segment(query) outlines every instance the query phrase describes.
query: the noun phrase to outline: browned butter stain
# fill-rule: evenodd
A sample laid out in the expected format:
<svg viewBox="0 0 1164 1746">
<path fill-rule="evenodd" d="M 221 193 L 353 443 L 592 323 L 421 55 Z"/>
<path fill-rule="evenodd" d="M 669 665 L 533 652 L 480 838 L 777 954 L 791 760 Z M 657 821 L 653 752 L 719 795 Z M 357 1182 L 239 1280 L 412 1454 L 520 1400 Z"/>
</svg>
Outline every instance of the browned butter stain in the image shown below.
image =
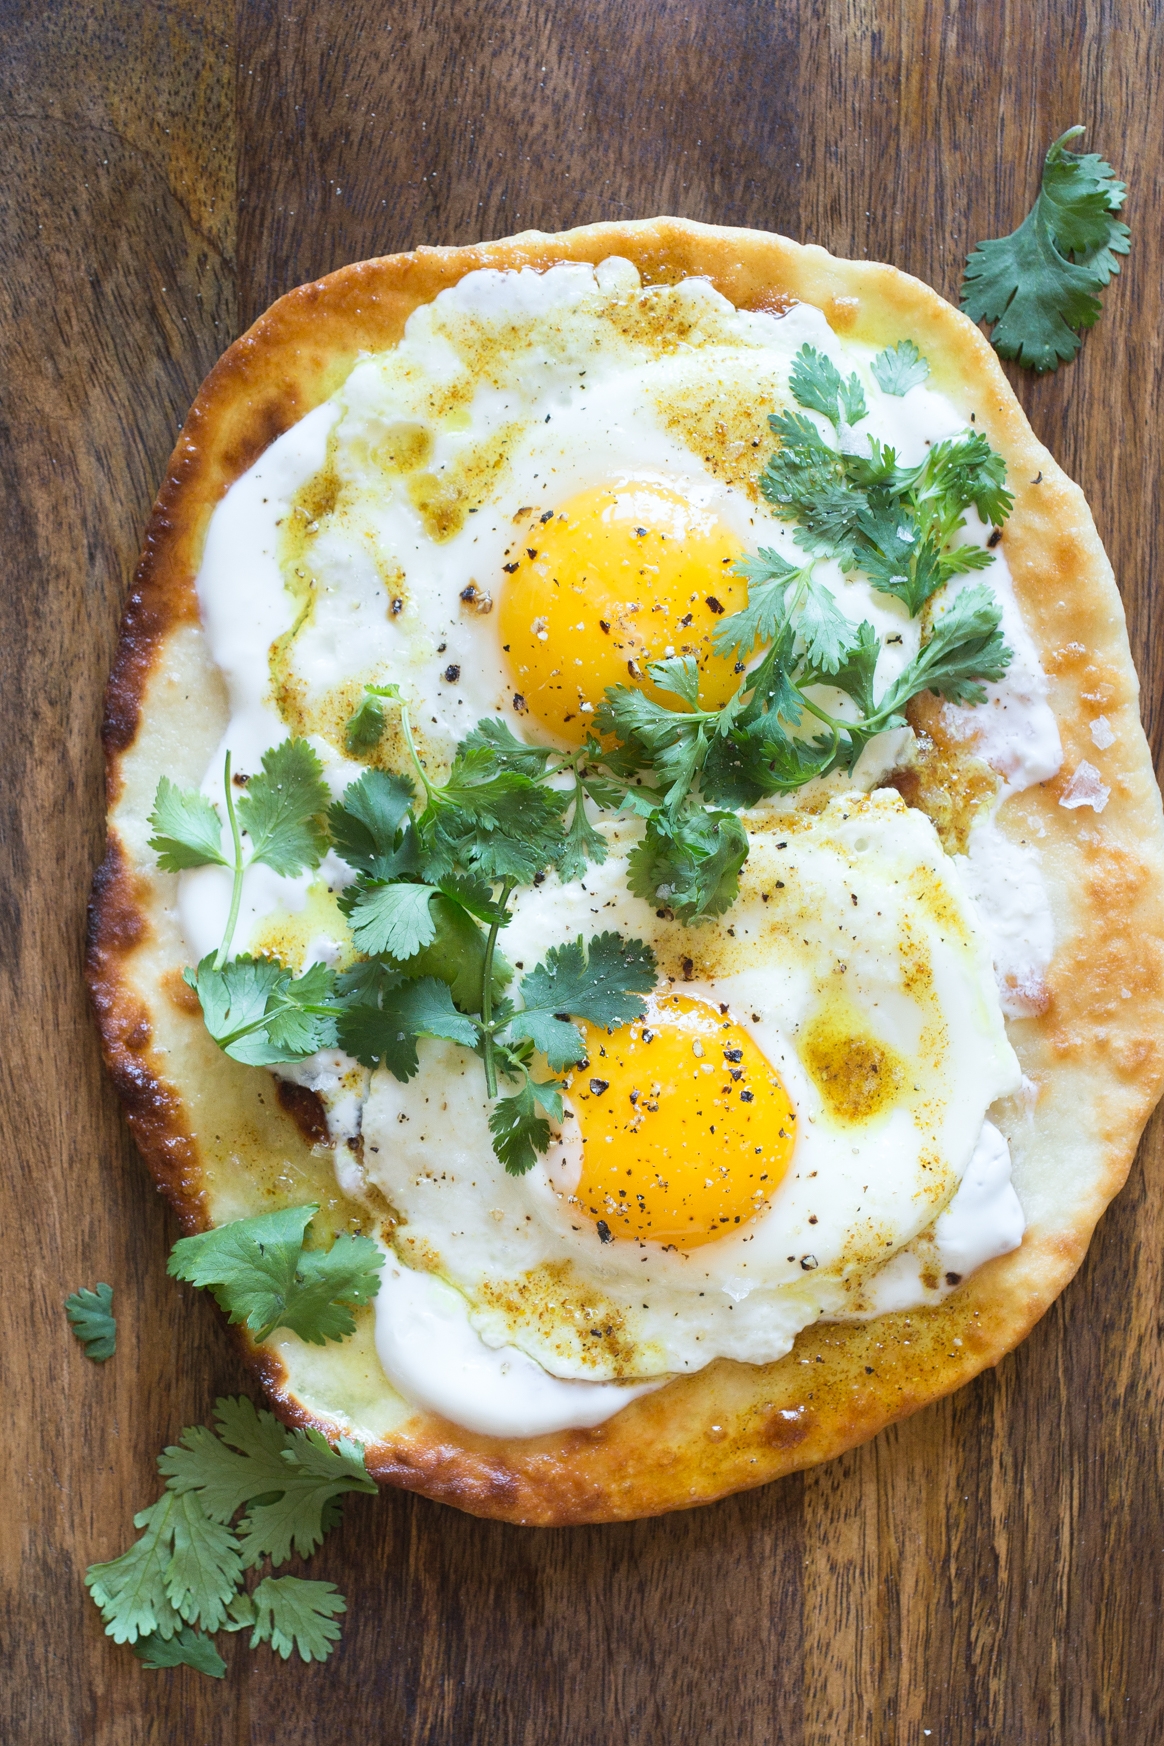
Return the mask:
<svg viewBox="0 0 1164 1746">
<path fill-rule="evenodd" d="M 843 1008 L 827 1007 L 802 1032 L 798 1045 L 801 1059 L 819 1091 L 831 1116 L 848 1124 L 865 1123 L 896 1101 L 904 1082 L 903 1066 L 894 1052 L 860 1027 L 859 1016 Z"/>
</svg>

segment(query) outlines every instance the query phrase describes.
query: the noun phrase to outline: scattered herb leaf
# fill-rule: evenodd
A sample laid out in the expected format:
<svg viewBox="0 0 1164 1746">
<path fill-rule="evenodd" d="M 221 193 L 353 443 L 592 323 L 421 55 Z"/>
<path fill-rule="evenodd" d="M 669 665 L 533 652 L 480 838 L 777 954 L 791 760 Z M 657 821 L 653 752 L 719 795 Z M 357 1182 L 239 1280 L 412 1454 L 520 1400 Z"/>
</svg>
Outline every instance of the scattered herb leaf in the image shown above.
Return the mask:
<svg viewBox="0 0 1164 1746">
<path fill-rule="evenodd" d="M 998 353 L 1042 374 L 1073 358 L 1081 343 L 1081 332 L 1095 324 L 1101 313 L 1099 294 L 1119 268 L 1117 257 L 1129 253 L 1130 231 L 1117 216 L 1124 204 L 1127 187 L 1097 153 L 1080 154 L 1067 149 L 1067 142 L 1086 131 L 1077 125 L 1051 144 L 1044 162 L 1040 192 L 1024 222 L 1010 235 L 981 242 L 967 259 L 960 306 L 972 321 L 993 323 L 991 342 Z"/>
<path fill-rule="evenodd" d="M 226 1671 L 226 1665 L 210 1640 L 200 1632 L 183 1623 L 171 1638 L 164 1638 L 155 1633 L 140 1637 L 130 1645 L 133 1652 L 148 1669 L 162 1669 L 184 1665 L 213 1678 L 224 1678 Z"/>
<path fill-rule="evenodd" d="M 246 1571 L 268 1557 L 276 1567 L 294 1552 L 306 1557 L 339 1519 L 342 1495 L 351 1490 L 375 1492 L 360 1446 L 344 1438 L 334 1449 L 318 1431 L 287 1430 L 268 1412 L 242 1398 L 218 1400 L 216 1411 L 217 1434 L 206 1426 L 187 1427 L 178 1444 L 167 1448 L 157 1461 L 167 1487 L 156 1502 L 133 1518 L 141 1537 L 122 1557 L 91 1566 L 85 1580 L 115 1642 L 129 1643 L 148 1668 L 188 1665 L 213 1677 L 222 1677 L 226 1667 L 204 1631 L 252 1629 L 251 1648 L 267 1641 L 285 1660 L 296 1647 L 304 1660 L 325 1659 L 341 1632 L 333 1620 L 347 1605 L 331 1584 L 295 1578 L 262 1578 L 249 1594 L 241 1585 Z"/>
<path fill-rule="evenodd" d="M 116 1348 L 116 1320 L 112 1310 L 112 1286 L 101 1281 L 93 1290 L 82 1288 L 65 1299 L 65 1311 L 74 1333 L 84 1348 L 86 1356 L 96 1362 L 104 1362 L 114 1355 Z"/>
<path fill-rule="evenodd" d="M 331 1583 L 289 1576 L 280 1578 L 267 1577 L 257 1584 L 250 1597 L 255 1619 L 250 1645 L 252 1649 L 266 1642 L 286 1661 L 296 1648 L 305 1663 L 326 1660 L 342 1632 L 334 1617 L 346 1611 L 346 1601 Z"/>
</svg>

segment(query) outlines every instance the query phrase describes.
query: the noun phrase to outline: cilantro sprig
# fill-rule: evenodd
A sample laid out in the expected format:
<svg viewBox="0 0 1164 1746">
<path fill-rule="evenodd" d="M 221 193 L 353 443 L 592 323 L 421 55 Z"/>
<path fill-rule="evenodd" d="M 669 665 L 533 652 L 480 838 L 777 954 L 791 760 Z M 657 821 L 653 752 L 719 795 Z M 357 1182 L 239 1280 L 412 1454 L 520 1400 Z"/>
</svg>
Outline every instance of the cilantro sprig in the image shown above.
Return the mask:
<svg viewBox="0 0 1164 1746">
<path fill-rule="evenodd" d="M 224 759 L 223 787 L 227 832 L 217 807 L 197 791 L 184 791 L 162 776 L 148 821 L 154 830 L 149 840 L 162 870 L 176 872 L 209 865 L 226 867 L 232 874 L 230 906 L 221 945 L 183 975 L 197 993 L 209 1032 L 225 1053 L 246 1065 L 271 1065 L 298 1059 L 335 1043 L 334 1016 L 328 1005 L 330 974 L 317 965 L 299 979 L 271 959 L 229 955 L 240 911 L 245 872 L 259 863 L 288 878 L 319 866 L 329 842 L 324 816 L 329 797 L 318 756 L 306 741 L 291 738 L 263 754 L 260 773 L 250 777 L 236 801 L 229 750 Z M 223 852 L 223 835 L 229 835 L 230 852 Z"/>
<path fill-rule="evenodd" d="M 1130 229 L 1118 216 L 1126 197 L 1126 186 L 1098 154 L 1072 152 L 1066 144 L 1086 131 L 1080 125 L 1067 130 L 1047 149 L 1037 201 L 1019 228 L 1010 235 L 981 242 L 966 260 L 961 307 L 971 320 L 992 322 L 991 342 L 998 353 L 1042 374 L 1073 358 L 1081 344 L 1081 332 L 1094 325 L 1101 313 L 1100 293 L 1120 269 L 1117 257 L 1129 254 Z"/>
<path fill-rule="evenodd" d="M 336 1618 L 347 1606 L 332 1584 L 290 1576 L 264 1576 L 248 1591 L 245 1574 L 267 1560 L 276 1568 L 294 1553 L 307 1557 L 340 1518 L 342 1496 L 349 1491 L 376 1492 L 360 1445 L 345 1438 L 334 1449 L 317 1430 L 287 1430 L 270 1414 L 243 1397 L 217 1401 L 217 1433 L 204 1426 L 191 1426 L 157 1460 L 166 1485 L 156 1502 L 133 1517 L 142 1535 L 121 1557 L 90 1566 L 85 1579 L 113 1641 L 128 1644 L 148 1668 L 188 1665 L 214 1678 L 227 1671 L 210 1635 L 250 1628 L 252 1649 L 266 1642 L 285 1660 L 295 1648 L 304 1662 L 325 1659 L 341 1634 Z"/>
<path fill-rule="evenodd" d="M 186 975 L 198 993 L 207 1029 L 226 1054 L 247 1065 L 271 1065 L 298 1060 L 337 1044 L 370 1069 L 382 1065 L 403 1081 L 417 1073 L 421 1038 L 441 1038 L 474 1050 L 482 1059 L 497 1155 L 511 1172 L 527 1171 L 549 1142 L 548 1116 L 561 1119 L 561 1082 L 534 1077 L 533 1056 L 541 1050 L 554 1074 L 586 1054 L 575 1019 L 609 1027 L 638 1015 L 655 978 L 654 958 L 643 944 L 606 933 L 553 951 L 508 994 L 514 973 L 497 946 L 515 891 L 554 869 L 569 879 L 606 853 L 606 843 L 587 818 L 587 800 L 609 801 L 613 789 L 588 765 L 589 750 L 567 755 L 522 744 L 502 721 L 482 721 L 461 743 L 444 782 L 433 781 L 416 746 L 406 705 L 394 686 L 372 691 L 379 709 L 396 706 L 414 767 L 411 777 L 369 768 L 321 818 L 322 782 L 297 781 L 282 812 L 281 872 L 317 865 L 330 841 L 354 874 L 339 898 L 362 961 L 340 975 L 318 963 L 298 977 L 273 957 L 229 956 L 245 867 L 270 853 L 267 841 L 248 829 L 256 777 L 243 803 L 233 808 L 228 765 L 224 782 L 234 850 L 233 864 L 211 840 L 222 821 L 203 797 L 160 786 L 153 816 L 153 845 L 167 866 L 234 865 L 234 898 L 223 946 Z M 234 1321 L 245 1321 L 258 1340 L 285 1325 L 309 1339 L 343 1338 L 354 1326 L 342 1304 L 367 1300 L 332 1289 L 353 1239 L 340 1238 L 326 1256 L 301 1246 L 312 1207 L 238 1223 L 179 1242 L 170 1270 L 213 1290 Z M 264 759 L 276 772 L 319 770 L 305 742 L 287 742 Z M 240 840 L 245 831 L 254 845 L 247 856 Z M 501 1098 L 502 1081 L 518 1088 Z"/>
<path fill-rule="evenodd" d="M 544 1053 L 553 1073 L 584 1058 L 586 1045 L 572 1018 L 611 1028 L 639 1015 L 656 975 L 653 954 L 640 943 L 607 933 L 554 950 L 507 995 L 514 973 L 497 949 L 515 890 L 554 869 L 568 879 L 606 854 L 606 842 L 586 818 L 585 801 L 595 786 L 585 749 L 569 756 L 521 743 L 501 720 L 483 721 L 462 741 L 445 782 L 432 781 L 414 741 L 407 707 L 392 687 L 376 694 L 394 697 L 416 780 L 370 769 L 350 787 L 328 816 L 333 841 L 357 875 L 340 900 L 365 961 L 337 979 L 339 1044 L 367 1067 L 385 1066 L 403 1081 L 416 1074 L 420 1037 L 443 1038 L 474 1050 L 482 1058 L 496 1154 L 510 1173 L 525 1173 L 550 1143 L 548 1117 L 561 1120 L 561 1083 L 555 1078 L 536 1080 L 531 1069 L 533 1054 Z M 517 1083 L 517 1092 L 498 1098 L 502 1080 Z M 568 777 L 573 788 L 550 785 L 554 778 Z"/>
<path fill-rule="evenodd" d="M 829 358 L 806 344 L 794 359 L 789 386 L 803 411 L 783 411 L 768 420 L 779 443 L 760 480 L 763 495 L 791 523 L 807 561 L 798 566 L 767 547 L 736 565 L 749 584 L 747 605 L 721 622 L 714 636 L 715 652 L 736 658 L 740 686 L 720 710 L 699 707 L 697 663 L 689 655 L 652 663 L 648 674 L 676 703 L 662 703 L 633 687 L 612 687 L 595 719 L 597 732 L 617 740 L 620 771 L 634 770 L 643 786 L 625 790 L 622 805 L 646 818 L 644 835 L 630 856 L 631 889 L 690 923 L 721 913 L 735 900 L 748 840 L 734 811 L 770 795 L 790 793 L 838 768 L 849 772 L 871 739 L 903 724 L 910 699 L 927 689 L 956 702 L 983 702 L 983 682 L 1001 678 L 1012 656 L 1001 635 L 1001 608 L 984 586 L 965 588 L 946 606 L 937 598 L 951 577 L 984 569 L 993 561 L 989 549 L 959 540 L 969 508 L 1000 528 L 1012 509 L 1002 460 L 978 431 L 935 443 L 917 466 L 902 466 L 893 449 L 855 429 L 868 416 L 864 390 L 855 372 L 846 381 Z M 826 557 L 902 602 L 912 617 L 927 614 L 928 635 L 915 659 L 880 694 L 874 681 L 881 643 L 871 622 L 851 623 L 815 568 Z M 902 394 L 926 378 L 929 365 L 910 341 L 874 358 L 871 373 L 885 393 Z M 834 427 L 831 441 L 807 415 L 819 413 Z M 843 694 L 855 708 L 839 714 L 828 692 Z"/>
<path fill-rule="evenodd" d="M 782 517 L 796 524 L 795 542 L 809 554 L 836 558 L 844 572 L 863 572 L 877 589 L 903 598 L 914 616 L 931 594 L 953 575 L 990 564 L 992 554 L 973 544 L 950 544 L 965 525 L 965 512 L 972 506 L 985 522 L 1003 527 L 1014 501 L 1005 484 L 1005 465 L 981 433 L 971 432 L 936 443 L 917 467 L 900 467 L 894 449 L 868 436 L 865 450 L 834 448 L 804 413 L 787 411 L 770 416 L 769 424 L 780 441 L 761 478 L 761 492 Z"/>
<path fill-rule="evenodd" d="M 675 798 L 652 813 L 642 848 L 631 855 L 641 895 L 670 900 L 663 882 L 646 872 L 649 857 L 662 855 L 670 878 L 676 858 L 665 846 L 670 841 L 688 852 L 703 824 L 689 797 L 698 782 L 699 796 L 710 805 L 751 806 L 766 795 L 791 792 L 836 768 L 851 770 L 862 750 L 875 736 L 905 723 L 904 710 L 911 698 L 928 689 L 955 702 L 984 702 L 983 681 L 1001 679 L 1012 655 L 1000 632 L 1000 606 L 991 591 L 979 586 L 964 589 L 945 610 L 934 615 L 929 639 L 895 681 L 876 697 L 873 680 L 881 643 L 869 621 L 824 633 L 814 618 L 803 636 L 793 616 L 798 592 L 790 586 L 784 600 L 791 603 L 763 660 L 747 673 L 734 697 L 722 709 L 670 708 L 625 687 L 611 693 L 600 723 L 633 747 L 661 782 L 680 772 L 666 794 Z M 856 720 L 836 715 L 811 693 L 820 685 L 837 689 L 858 705 Z M 672 904 L 683 920 L 718 911 L 734 898 L 721 890 L 714 905 Z M 709 813 L 723 841 L 731 838 L 734 814 Z M 771 553 L 773 582 L 794 584 L 800 572 L 782 576 L 783 560 Z M 664 689 L 672 677 L 667 663 L 654 663 L 648 671 Z M 806 723 L 821 726 L 810 738 L 791 731 Z"/>
<path fill-rule="evenodd" d="M 359 967 L 339 980 L 349 1001 L 339 1026 L 341 1045 L 369 1069 L 382 1065 L 404 1082 L 418 1071 L 417 1041 L 425 1036 L 446 1038 L 474 1050 L 483 1060 L 487 1095 L 496 1100 L 489 1119 L 496 1153 L 509 1174 L 524 1174 L 549 1145 L 551 1132 L 545 1117 L 562 1120 L 561 1081 L 533 1077 L 534 1053 L 544 1054 L 553 1074 L 586 1058 L 586 1044 L 574 1020 L 610 1029 L 641 1015 L 646 1005 L 641 997 L 655 985 L 656 969 L 651 948 L 613 933 L 597 934 L 585 945 L 581 938 L 556 949 L 518 981 L 515 1000 L 492 994 L 498 917 L 486 935 L 480 1005 L 468 1014 L 455 1010 L 449 989 L 434 978 L 409 981 L 379 960 Z M 501 1082 L 517 1083 L 517 1092 L 499 1097 Z"/>
</svg>

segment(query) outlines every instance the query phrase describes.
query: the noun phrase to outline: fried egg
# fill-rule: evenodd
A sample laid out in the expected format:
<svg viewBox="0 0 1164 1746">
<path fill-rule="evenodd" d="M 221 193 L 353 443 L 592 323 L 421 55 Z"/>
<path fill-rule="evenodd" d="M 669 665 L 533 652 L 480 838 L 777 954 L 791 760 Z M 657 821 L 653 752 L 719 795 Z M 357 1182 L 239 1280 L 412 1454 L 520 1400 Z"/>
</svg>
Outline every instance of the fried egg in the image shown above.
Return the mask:
<svg viewBox="0 0 1164 1746">
<path fill-rule="evenodd" d="M 1023 1224 L 990 1108 L 1019 1085 L 981 919 L 928 819 L 876 784 L 908 753 L 908 728 L 875 739 L 853 772 L 743 815 L 751 846 L 738 902 L 720 919 L 693 930 L 630 895 L 625 874 L 639 824 L 602 819 L 609 857 L 568 884 L 553 877 L 518 894 L 504 949 L 520 969 L 566 941 L 610 928 L 652 944 L 661 976 L 642 1019 L 612 1034 L 587 1030 L 587 1062 L 567 1076 L 565 1117 L 548 1155 L 523 1178 L 508 1177 L 493 1154 L 481 1062 L 453 1044 L 422 1041 L 420 1072 L 406 1085 L 330 1051 L 286 1071 L 319 1092 L 327 1107 L 341 1185 L 391 1207 L 391 1250 L 377 1309 L 380 1358 L 403 1392 L 472 1428 L 521 1434 L 608 1417 L 634 1390 L 723 1357 L 770 1362 L 814 1319 L 863 1315 L 941 1294 L 946 1251 L 978 1263 L 1017 1244 Z M 368 684 L 399 686 L 430 772 L 447 768 L 459 739 L 483 716 L 501 717 L 519 737 L 559 747 L 580 744 L 609 685 L 633 685 L 661 699 L 647 666 L 675 654 L 695 656 L 703 705 L 722 705 L 738 683 L 739 667 L 714 651 L 714 627 L 747 600 L 737 561 L 764 545 L 799 563 L 804 556 L 757 491 L 772 411 L 788 404 L 791 362 L 807 342 L 862 379 L 870 431 L 909 465 L 964 426 L 950 401 L 927 385 L 889 397 L 870 372 L 871 349 L 837 339 L 819 310 L 800 304 L 784 315 L 737 310 L 702 279 L 645 288 L 627 261 L 514 272 L 476 271 L 412 315 L 396 349 L 359 360 L 338 392 L 282 437 L 230 491 L 212 519 L 198 585 L 205 627 L 228 692 L 231 719 L 203 787 L 216 800 L 225 750 L 244 775 L 289 731 L 312 740 L 336 795 L 363 768 L 345 753 L 344 726 Z M 236 944 L 294 963 L 351 961 L 352 940 L 334 899 L 349 875 L 333 855 L 314 877 L 248 871 Z M 974 578 L 996 589 L 1015 658 L 976 731 L 1013 790 L 1054 772 L 1059 745 L 1036 655 L 999 554 Z M 901 603 L 822 559 L 816 570 L 852 621 L 869 620 L 879 637 L 878 690 L 916 654 L 920 629 Z M 228 877 L 213 866 L 181 876 L 179 909 L 194 954 L 216 947 L 230 899 Z M 408 768 L 392 716 L 371 761 Z M 844 716 L 852 701 L 822 686 L 820 702 Z M 969 513 L 966 537 L 985 545 L 988 531 Z"/>
<path fill-rule="evenodd" d="M 421 1071 L 406 1085 L 378 1071 L 363 1111 L 363 1169 L 399 1215 L 393 1246 L 404 1265 L 435 1274 L 465 1295 L 472 1325 L 490 1345 L 516 1347 L 557 1377 L 626 1381 L 696 1369 L 718 1355 L 762 1363 L 781 1356 L 805 1322 L 855 1307 L 872 1273 L 931 1225 L 953 1196 L 978 1141 L 986 1109 L 1020 1083 L 974 916 L 929 821 L 889 791 L 834 800 L 818 814 L 745 815 L 752 842 L 738 901 L 726 916 L 695 931 L 663 918 L 625 888 L 626 827 L 607 826 L 611 854 L 578 880 L 524 892 L 505 937 L 508 955 L 531 964 L 552 944 L 609 926 L 654 945 L 661 980 L 642 1020 L 611 1033 L 588 1030 L 588 1060 L 566 1077 L 567 1116 L 547 1157 L 524 1178 L 509 1177 L 491 1152 L 482 1066 L 474 1055 L 435 1040 L 421 1044 Z"/>
<path fill-rule="evenodd" d="M 644 290 L 628 263 L 610 262 L 596 270 L 570 262 L 544 274 L 479 272 L 413 315 L 399 348 L 358 363 L 338 396 L 315 414 L 322 462 L 278 518 L 279 592 L 293 604 L 269 653 L 270 694 L 281 719 L 343 754 L 343 726 L 367 683 L 396 682 L 410 707 L 424 754 L 438 766 L 450 760 L 457 740 L 483 715 L 500 716 L 517 732 L 557 744 L 580 743 L 609 684 L 652 688 L 646 663 L 674 653 L 697 657 L 705 703 L 725 702 L 739 680 L 731 662 L 710 648 L 715 623 L 747 600 L 735 563 L 762 543 L 799 562 L 803 555 L 759 495 L 757 480 L 770 446 L 766 415 L 789 400 L 788 377 L 796 352 L 806 341 L 833 355 L 838 345 L 820 312 L 802 305 L 783 318 L 736 310 L 701 279 Z M 920 629 L 901 603 L 827 562 L 817 572 L 854 620 L 869 619 L 882 637 L 878 682 L 889 682 L 917 650 Z M 903 462 L 919 462 L 928 444 L 962 428 L 945 398 L 917 388 L 907 431 L 867 370 L 871 433 L 895 436 Z M 403 748 L 388 735 L 379 755 L 399 764 Z M 826 692 L 839 711 L 853 708 L 843 693 Z"/>
</svg>

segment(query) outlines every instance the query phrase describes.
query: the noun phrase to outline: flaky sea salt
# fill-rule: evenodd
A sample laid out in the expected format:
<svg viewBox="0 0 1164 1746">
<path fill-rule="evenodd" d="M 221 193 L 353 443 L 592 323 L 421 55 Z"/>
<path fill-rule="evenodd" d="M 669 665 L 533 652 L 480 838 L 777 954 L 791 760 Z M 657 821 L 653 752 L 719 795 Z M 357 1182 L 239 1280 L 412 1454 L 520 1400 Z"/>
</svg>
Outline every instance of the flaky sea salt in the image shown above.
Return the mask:
<svg viewBox="0 0 1164 1746">
<path fill-rule="evenodd" d="M 1111 788 L 1102 782 L 1099 771 L 1087 761 L 1080 761 L 1061 796 L 1059 804 L 1068 810 L 1090 805 L 1097 814 L 1103 811 L 1110 796 Z"/>
</svg>

